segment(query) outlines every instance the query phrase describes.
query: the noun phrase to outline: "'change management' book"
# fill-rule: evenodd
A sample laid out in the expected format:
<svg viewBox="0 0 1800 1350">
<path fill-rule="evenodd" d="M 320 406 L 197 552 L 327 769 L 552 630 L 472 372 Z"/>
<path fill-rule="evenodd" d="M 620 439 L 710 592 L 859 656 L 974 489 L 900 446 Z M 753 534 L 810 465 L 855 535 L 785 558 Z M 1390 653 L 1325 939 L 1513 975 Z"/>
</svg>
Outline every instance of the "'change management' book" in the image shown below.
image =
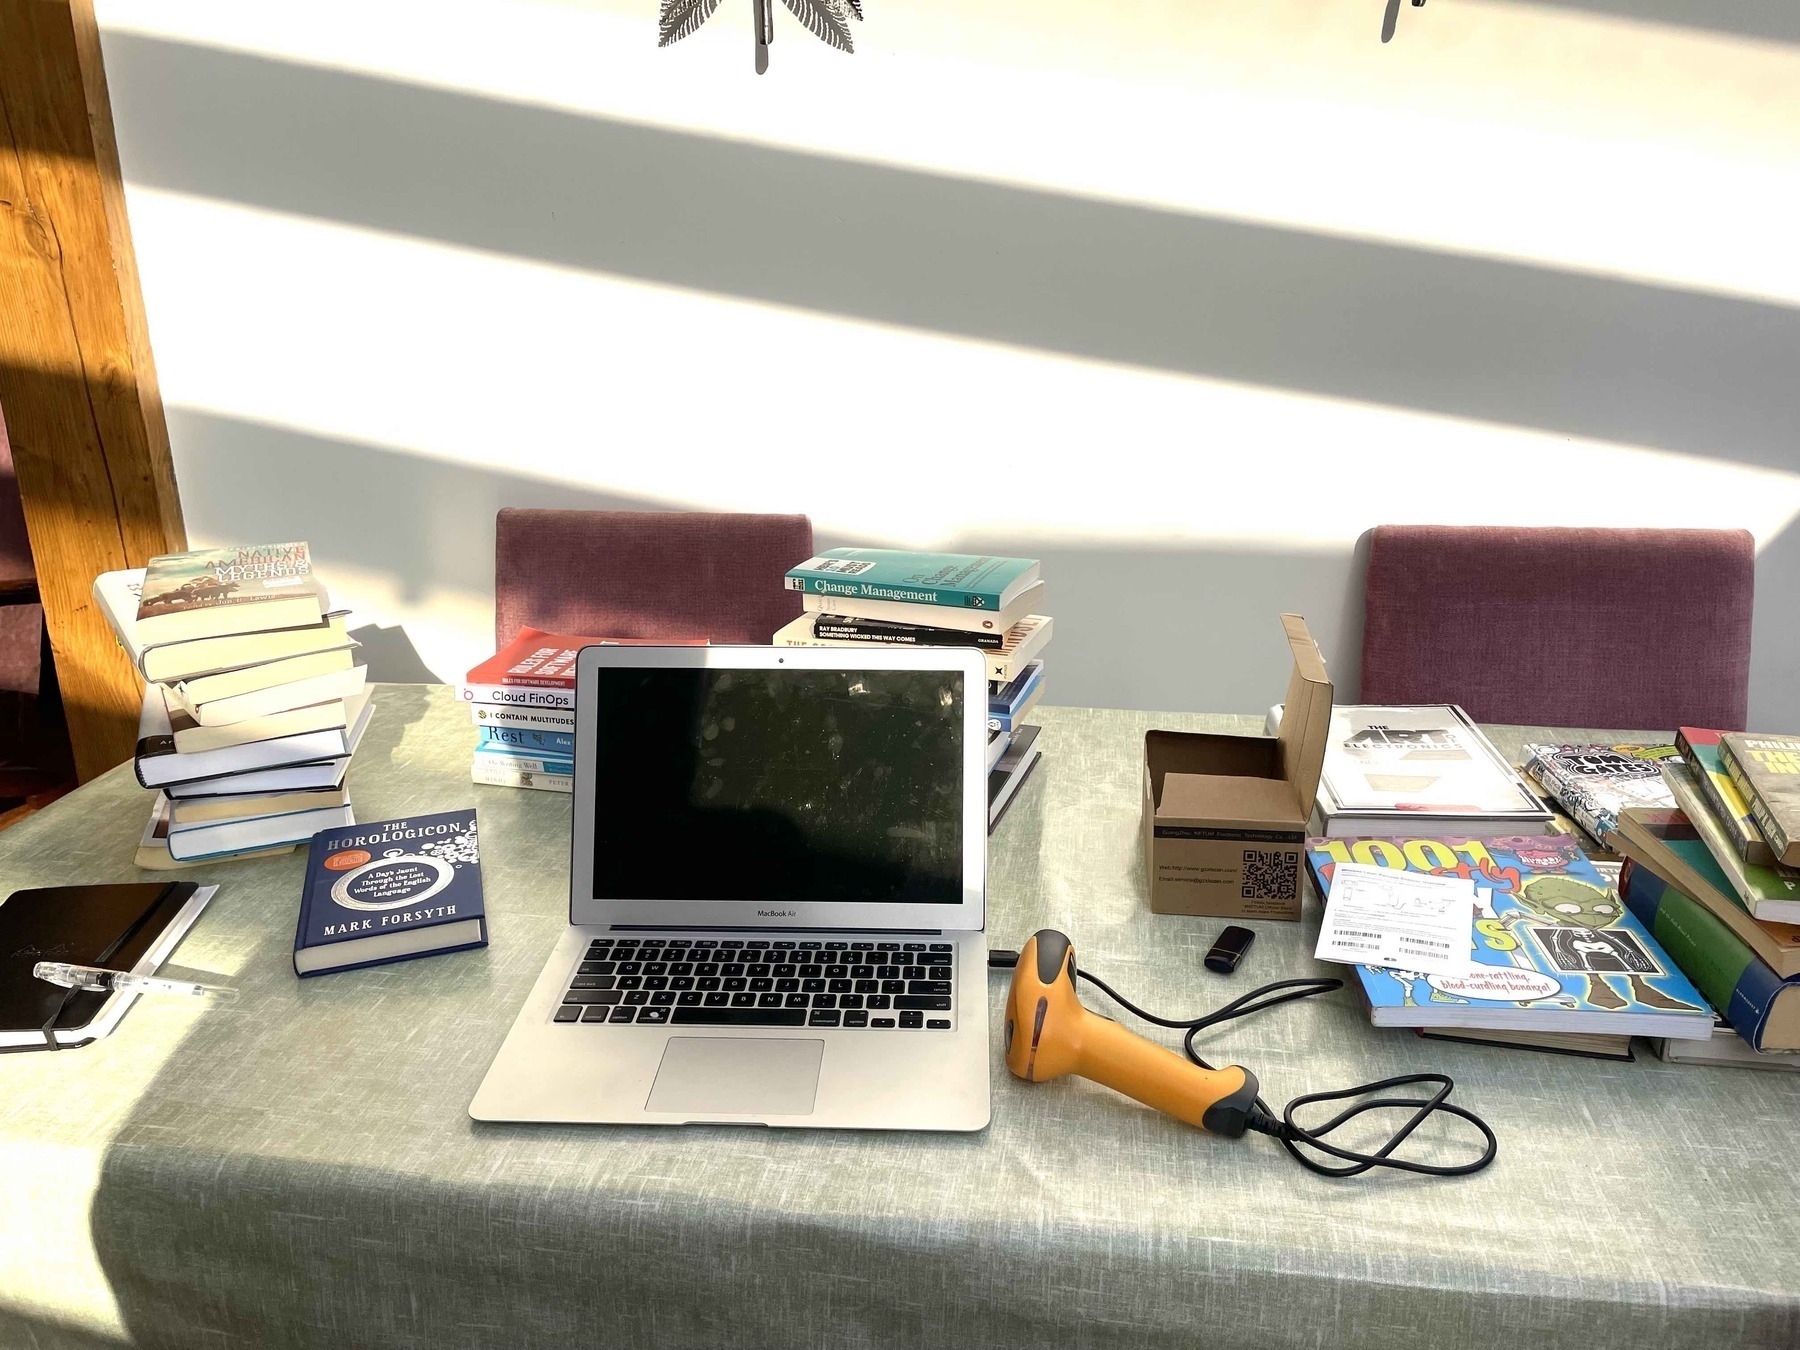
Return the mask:
<svg viewBox="0 0 1800 1350">
<path fill-rule="evenodd" d="M 295 973 L 306 976 L 488 945 L 475 810 L 466 810 L 328 829 L 313 836 L 294 950 Z"/>
</svg>

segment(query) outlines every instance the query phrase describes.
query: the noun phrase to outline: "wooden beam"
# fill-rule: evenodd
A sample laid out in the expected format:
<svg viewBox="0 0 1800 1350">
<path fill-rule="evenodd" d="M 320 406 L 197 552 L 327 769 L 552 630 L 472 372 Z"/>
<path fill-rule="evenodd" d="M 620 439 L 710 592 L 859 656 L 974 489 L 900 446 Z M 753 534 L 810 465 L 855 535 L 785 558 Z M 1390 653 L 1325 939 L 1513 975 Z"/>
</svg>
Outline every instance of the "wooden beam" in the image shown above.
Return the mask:
<svg viewBox="0 0 1800 1350">
<path fill-rule="evenodd" d="M 79 776 L 85 781 L 131 756 L 142 687 L 90 598 L 94 576 L 187 546 L 138 282 L 92 0 L 0 0 L 0 415 L 5 418 Z"/>
</svg>

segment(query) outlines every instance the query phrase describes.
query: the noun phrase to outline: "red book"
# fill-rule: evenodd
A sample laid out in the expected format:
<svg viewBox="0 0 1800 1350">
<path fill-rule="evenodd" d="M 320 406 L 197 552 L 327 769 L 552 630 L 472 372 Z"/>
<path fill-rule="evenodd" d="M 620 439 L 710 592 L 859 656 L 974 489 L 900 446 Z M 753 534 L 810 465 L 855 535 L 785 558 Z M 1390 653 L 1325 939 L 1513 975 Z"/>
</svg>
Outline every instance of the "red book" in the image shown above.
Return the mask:
<svg viewBox="0 0 1800 1350">
<path fill-rule="evenodd" d="M 704 640 L 648 639 L 587 637 L 553 633 L 525 626 L 516 638 L 493 656 L 472 668 L 458 690 L 463 701 L 540 708 L 574 708 L 577 654 L 582 647 L 592 645 L 708 645 Z"/>
</svg>

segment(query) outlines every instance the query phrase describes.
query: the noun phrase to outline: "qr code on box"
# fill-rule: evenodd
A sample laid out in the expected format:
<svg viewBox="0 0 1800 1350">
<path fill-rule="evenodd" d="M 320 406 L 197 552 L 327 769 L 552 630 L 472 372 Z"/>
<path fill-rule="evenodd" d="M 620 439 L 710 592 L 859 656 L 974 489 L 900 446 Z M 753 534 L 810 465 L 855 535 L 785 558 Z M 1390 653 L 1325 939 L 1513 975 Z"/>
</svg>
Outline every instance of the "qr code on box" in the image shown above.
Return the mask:
<svg viewBox="0 0 1800 1350">
<path fill-rule="evenodd" d="M 1297 854 L 1277 851 L 1244 850 L 1242 857 L 1242 875 L 1241 898 L 1289 901 L 1296 898 L 1298 873 Z"/>
</svg>

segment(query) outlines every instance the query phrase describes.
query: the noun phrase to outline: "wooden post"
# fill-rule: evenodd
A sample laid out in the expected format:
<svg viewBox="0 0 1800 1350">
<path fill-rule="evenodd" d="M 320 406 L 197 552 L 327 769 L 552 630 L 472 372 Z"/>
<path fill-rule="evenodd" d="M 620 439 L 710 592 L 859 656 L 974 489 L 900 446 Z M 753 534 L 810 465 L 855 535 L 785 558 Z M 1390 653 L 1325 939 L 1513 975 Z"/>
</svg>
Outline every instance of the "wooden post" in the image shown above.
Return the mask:
<svg viewBox="0 0 1800 1350">
<path fill-rule="evenodd" d="M 138 283 L 92 0 L 0 0 L 0 415 L 5 418 L 79 777 L 85 781 L 132 756 L 142 687 L 90 597 L 94 577 L 187 546 Z"/>
</svg>

